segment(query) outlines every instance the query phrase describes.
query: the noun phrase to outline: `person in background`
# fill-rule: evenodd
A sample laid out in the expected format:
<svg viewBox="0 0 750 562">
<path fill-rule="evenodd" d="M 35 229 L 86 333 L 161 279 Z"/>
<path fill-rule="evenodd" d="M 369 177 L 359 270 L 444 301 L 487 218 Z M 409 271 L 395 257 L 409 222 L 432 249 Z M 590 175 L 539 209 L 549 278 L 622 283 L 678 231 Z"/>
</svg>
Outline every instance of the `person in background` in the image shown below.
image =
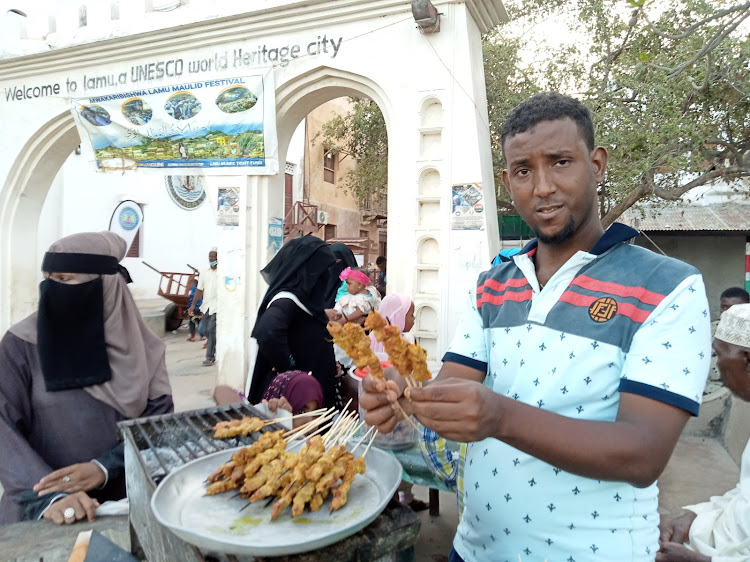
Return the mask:
<svg viewBox="0 0 750 562">
<path fill-rule="evenodd" d="M 339 276 L 347 285 L 347 293 L 336 302 L 334 310 L 340 313 L 342 317 L 341 323 L 352 323 L 363 325 L 368 314 L 372 311 L 378 311 L 380 304 L 380 296 L 377 290 L 369 284 L 371 279 L 363 270 L 347 268 Z"/>
<path fill-rule="evenodd" d="M 44 518 L 58 524 L 69 524 L 84 519 L 93 520 L 99 502 L 125 498 L 124 450 L 116 424 L 123 420 L 173 412 L 172 393 L 166 368 L 164 343 L 146 326 L 127 287 L 130 277 L 119 263 L 125 256 L 128 244 L 114 232 L 73 234 L 54 243 L 45 255 L 38 311 L 11 327 L 0 342 L 0 482 L 5 490 L 0 501 L 0 524 Z"/>
<path fill-rule="evenodd" d="M 727 310 L 733 306 L 739 304 L 745 304 L 750 303 L 750 293 L 739 287 L 730 287 L 722 292 L 720 296 L 720 302 L 719 313 L 720 317 Z M 721 380 L 720 374 L 717 364 L 717 357 L 715 352 L 712 352 L 711 365 L 709 372 L 709 380 L 713 381 L 717 381 Z M 713 338 L 720 320 L 712 321 L 711 328 L 711 334 Z"/>
<path fill-rule="evenodd" d="M 387 288 L 387 261 L 386 257 L 382 256 L 378 256 L 376 260 L 376 265 L 379 271 L 377 278 L 377 282 L 376 287 L 380 294 L 381 298 L 385 297 Z"/>
<path fill-rule="evenodd" d="M 354 269 L 358 267 L 356 259 L 351 249 L 346 244 L 340 243 L 335 243 L 330 245 L 331 250 L 335 257 L 338 263 L 342 263 L 344 268 L 350 268 Z M 334 303 L 344 296 L 348 293 L 347 285 L 345 280 L 342 280 L 336 294 Z"/>
<path fill-rule="evenodd" d="M 323 402 L 323 390 L 319 382 L 309 372 L 299 371 L 288 371 L 277 375 L 273 380 L 263 396 L 262 403 L 266 405 L 271 413 L 275 414 L 279 408 L 286 410 L 295 415 L 312 412 L 320 408 Z M 217 405 L 233 404 L 244 400 L 244 396 L 238 391 L 226 385 L 220 385 L 215 388 L 213 396 Z M 308 416 L 293 419 L 292 427 L 296 428 L 315 419 L 315 417 Z"/>
<path fill-rule="evenodd" d="M 540 93 L 511 109 L 500 134 L 506 166 L 501 177 L 521 216 L 537 235 L 514 259 L 480 274 L 468 297 L 438 377 L 422 388 L 409 388 L 395 369 L 386 369 L 386 381 L 365 377 L 360 400 L 367 422 L 387 434 L 400 419 L 393 402 L 445 439 L 468 443 L 464 468 L 464 508 L 450 555 L 450 562 L 496 560 L 552 560 L 653 561 L 659 546 L 657 481 L 690 415 L 697 415 L 710 360 L 710 323 L 703 279 L 695 267 L 628 243 L 638 232 L 617 222 L 604 231 L 599 215 L 597 187 L 606 178 L 607 149 L 596 146 L 591 113 L 580 101 L 557 93 Z"/>
<path fill-rule="evenodd" d="M 203 324 L 207 339 L 205 360 L 201 363 L 205 366 L 213 366 L 216 358 L 216 332 L 218 301 L 218 275 L 217 271 L 218 261 L 216 248 L 212 248 L 208 254 L 209 268 L 202 271 L 199 277 L 197 288 L 194 298 L 195 302 L 188 308 L 188 316 L 194 316 L 197 302 L 201 302 L 199 309 L 203 315 Z"/>
<path fill-rule="evenodd" d="M 198 279 L 193 279 L 193 283 L 189 292 L 189 296 L 187 305 L 188 311 L 192 308 L 198 311 L 193 313 L 193 315 L 188 315 L 188 322 L 189 336 L 186 341 L 195 341 L 195 335 L 197 330 L 201 339 L 204 339 L 204 333 L 201 324 L 203 316 L 200 311 L 200 307 L 202 303 L 202 299 L 196 302 L 195 308 L 192 306 L 197 289 L 198 283 Z"/>
<path fill-rule="evenodd" d="M 293 370 L 310 371 L 323 387 L 323 407 L 340 406 L 340 395 L 337 399 L 336 367 L 332 342 L 326 328 L 329 317 L 326 311 L 331 305 L 340 282 L 339 277 L 344 265 L 337 261 L 327 244 L 318 238 L 309 235 L 288 241 L 260 273 L 269 286 L 258 310 L 256 323 L 251 334 L 258 342 L 258 351 L 248 398 L 251 403 L 259 403 L 276 374 Z"/>
<path fill-rule="evenodd" d="M 687 513 L 660 526 L 660 549 L 656 556 L 656 562 L 745 562 L 750 559 L 750 440 L 742 454 L 740 480 L 737 486 L 722 496 L 713 497 L 705 502 L 685 507 Z M 735 304 L 722 313 L 713 343 L 722 379 L 731 392 L 744 401 L 750 401 L 750 304 Z"/>
<path fill-rule="evenodd" d="M 519 248 L 508 248 L 500 251 L 498 255 L 494 258 L 491 265 L 494 266 L 507 262 L 511 261 L 513 256 L 519 253 L 522 250 Z"/>
</svg>

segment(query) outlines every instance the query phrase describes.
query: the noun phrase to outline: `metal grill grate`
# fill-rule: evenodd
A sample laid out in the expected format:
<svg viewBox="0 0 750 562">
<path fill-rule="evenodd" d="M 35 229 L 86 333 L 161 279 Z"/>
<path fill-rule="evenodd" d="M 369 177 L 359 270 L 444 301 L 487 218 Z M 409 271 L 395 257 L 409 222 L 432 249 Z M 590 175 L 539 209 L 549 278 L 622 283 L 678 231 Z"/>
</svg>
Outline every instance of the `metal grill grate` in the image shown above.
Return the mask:
<svg viewBox="0 0 750 562">
<path fill-rule="evenodd" d="M 121 430 L 130 434 L 145 463 L 149 467 L 151 479 L 157 484 L 174 469 L 195 459 L 223 450 L 252 444 L 259 434 L 237 437 L 229 439 L 215 439 L 213 436 L 215 423 L 245 417 L 261 417 L 260 413 L 249 404 L 232 404 L 234 405 L 210 407 L 206 409 L 124 421 L 118 424 Z M 261 431 L 271 431 L 283 428 L 275 424 L 269 426 Z"/>
</svg>

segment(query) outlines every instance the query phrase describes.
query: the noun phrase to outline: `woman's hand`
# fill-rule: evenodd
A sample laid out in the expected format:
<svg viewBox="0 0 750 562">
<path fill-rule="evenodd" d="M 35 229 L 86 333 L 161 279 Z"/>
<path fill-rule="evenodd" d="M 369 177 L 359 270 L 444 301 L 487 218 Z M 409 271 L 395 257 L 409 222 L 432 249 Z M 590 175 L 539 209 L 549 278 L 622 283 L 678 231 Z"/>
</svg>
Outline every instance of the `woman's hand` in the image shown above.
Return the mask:
<svg viewBox="0 0 750 562">
<path fill-rule="evenodd" d="M 263 400 L 263 403 L 267 405 L 268 408 L 271 413 L 275 414 L 279 408 L 286 410 L 293 413 L 293 410 L 291 405 L 286 398 L 282 396 L 283 397 L 278 398 L 274 398 L 267 400 Z"/>
<path fill-rule="evenodd" d="M 325 309 L 325 312 L 329 320 L 340 324 L 344 323 L 343 315 L 339 312 L 334 309 Z"/>
<path fill-rule="evenodd" d="M 33 488 L 40 496 L 54 492 L 66 492 L 70 494 L 81 491 L 85 492 L 98 488 L 104 484 L 105 480 L 105 474 L 99 466 L 92 462 L 71 465 L 54 471 L 41 479 Z"/>
<path fill-rule="evenodd" d="M 49 520 L 58 525 L 65 524 L 72 524 L 79 520 L 86 518 L 92 523 L 95 519 L 95 511 L 100 505 L 98 501 L 90 497 L 84 491 L 79 491 L 54 502 L 43 514 L 43 518 Z M 72 517 L 65 517 L 65 513 L 69 508 L 73 508 L 74 512 Z"/>
</svg>

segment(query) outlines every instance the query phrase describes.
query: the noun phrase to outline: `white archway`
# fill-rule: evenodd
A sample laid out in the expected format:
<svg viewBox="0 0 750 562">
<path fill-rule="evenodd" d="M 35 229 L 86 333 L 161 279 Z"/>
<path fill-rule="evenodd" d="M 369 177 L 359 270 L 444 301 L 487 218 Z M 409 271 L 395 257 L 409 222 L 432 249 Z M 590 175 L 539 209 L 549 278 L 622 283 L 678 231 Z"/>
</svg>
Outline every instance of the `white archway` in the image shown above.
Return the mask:
<svg viewBox="0 0 750 562">
<path fill-rule="evenodd" d="M 38 277 L 36 249 L 37 227 L 41 210 L 55 176 L 67 158 L 81 142 L 71 114 L 66 111 L 56 116 L 35 132 L 24 146 L 18 158 L 13 165 L 0 194 L 0 238 L 2 245 L 0 256 L 0 325 L 6 328 L 34 310 L 37 300 L 36 281 Z"/>
</svg>

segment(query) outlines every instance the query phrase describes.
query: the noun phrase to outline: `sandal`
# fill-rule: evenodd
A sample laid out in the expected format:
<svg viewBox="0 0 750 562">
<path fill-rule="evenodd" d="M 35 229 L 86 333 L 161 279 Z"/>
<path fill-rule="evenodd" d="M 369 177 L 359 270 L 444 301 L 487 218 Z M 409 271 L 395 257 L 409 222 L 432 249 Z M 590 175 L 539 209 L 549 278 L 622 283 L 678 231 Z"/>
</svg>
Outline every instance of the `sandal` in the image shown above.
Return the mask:
<svg viewBox="0 0 750 562">
<path fill-rule="evenodd" d="M 215 364 L 215 360 L 211 359 L 206 359 L 208 360 L 204 360 L 202 364 L 204 366 L 212 366 Z"/>
<path fill-rule="evenodd" d="M 206 349 L 208 346 L 208 345 L 206 342 L 202 347 L 202 349 Z"/>
<path fill-rule="evenodd" d="M 191 336 L 187 338 L 187 341 L 193 342 L 195 341 L 195 337 L 193 336 Z"/>
</svg>

